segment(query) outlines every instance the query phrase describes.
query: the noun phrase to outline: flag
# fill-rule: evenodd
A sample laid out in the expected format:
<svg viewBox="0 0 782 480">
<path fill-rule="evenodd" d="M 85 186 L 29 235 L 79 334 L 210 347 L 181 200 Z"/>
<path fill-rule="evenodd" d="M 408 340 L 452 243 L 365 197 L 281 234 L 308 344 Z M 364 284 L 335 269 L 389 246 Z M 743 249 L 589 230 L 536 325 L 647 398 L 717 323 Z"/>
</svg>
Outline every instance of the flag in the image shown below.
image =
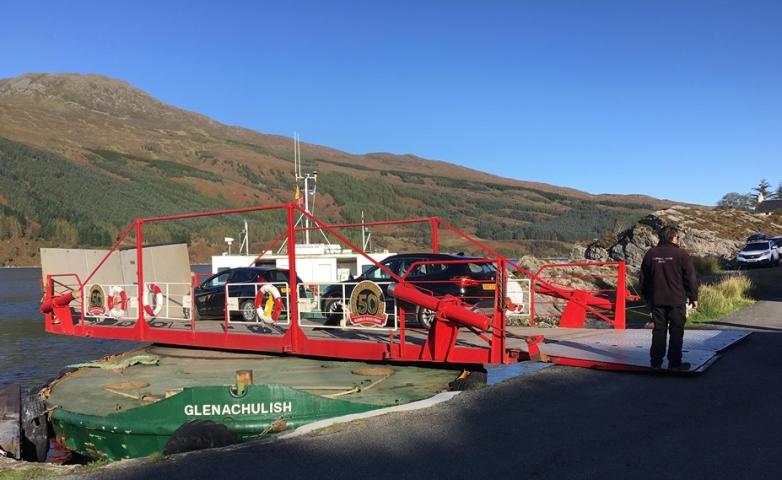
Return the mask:
<svg viewBox="0 0 782 480">
<path fill-rule="evenodd" d="M 297 183 L 294 194 L 294 198 L 299 205 L 301 205 L 304 203 L 304 199 L 302 195 L 299 187 Z"/>
</svg>

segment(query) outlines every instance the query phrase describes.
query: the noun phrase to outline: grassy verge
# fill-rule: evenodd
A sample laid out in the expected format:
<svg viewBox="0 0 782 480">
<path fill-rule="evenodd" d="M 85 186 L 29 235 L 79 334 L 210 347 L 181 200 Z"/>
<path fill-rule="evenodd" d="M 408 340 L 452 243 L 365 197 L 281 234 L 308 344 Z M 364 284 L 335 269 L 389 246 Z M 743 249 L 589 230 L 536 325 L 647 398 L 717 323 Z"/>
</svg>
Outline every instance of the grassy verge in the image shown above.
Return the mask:
<svg viewBox="0 0 782 480">
<path fill-rule="evenodd" d="M 750 279 L 742 275 L 736 275 L 721 280 L 715 283 L 701 285 L 699 295 L 699 308 L 688 317 L 688 325 L 696 327 L 701 324 L 707 323 L 734 312 L 755 302 L 750 296 L 753 285 Z"/>
</svg>

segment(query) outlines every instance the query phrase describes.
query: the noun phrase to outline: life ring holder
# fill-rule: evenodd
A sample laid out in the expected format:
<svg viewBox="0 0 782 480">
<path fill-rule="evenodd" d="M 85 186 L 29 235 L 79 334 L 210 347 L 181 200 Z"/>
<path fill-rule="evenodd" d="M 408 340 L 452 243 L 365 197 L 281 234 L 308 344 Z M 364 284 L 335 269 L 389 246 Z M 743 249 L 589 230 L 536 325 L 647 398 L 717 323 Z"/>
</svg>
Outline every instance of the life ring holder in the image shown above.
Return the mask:
<svg viewBox="0 0 782 480">
<path fill-rule="evenodd" d="M 115 285 L 110 288 L 107 300 L 108 312 L 111 317 L 118 319 L 126 313 L 128 306 L 128 298 L 124 289 L 120 285 Z"/>
<path fill-rule="evenodd" d="M 164 301 L 161 288 L 156 283 L 150 283 L 145 286 L 144 293 L 144 303 L 143 310 L 149 319 L 155 319 L 160 312 L 163 306 Z M 150 295 L 152 295 L 152 301 L 150 301 Z"/>
<path fill-rule="evenodd" d="M 265 323 L 271 324 L 277 321 L 282 311 L 282 299 L 279 291 L 273 284 L 265 283 L 259 289 L 256 295 L 255 300 L 256 312 L 259 319 Z M 268 295 L 265 301 L 263 297 Z"/>
</svg>

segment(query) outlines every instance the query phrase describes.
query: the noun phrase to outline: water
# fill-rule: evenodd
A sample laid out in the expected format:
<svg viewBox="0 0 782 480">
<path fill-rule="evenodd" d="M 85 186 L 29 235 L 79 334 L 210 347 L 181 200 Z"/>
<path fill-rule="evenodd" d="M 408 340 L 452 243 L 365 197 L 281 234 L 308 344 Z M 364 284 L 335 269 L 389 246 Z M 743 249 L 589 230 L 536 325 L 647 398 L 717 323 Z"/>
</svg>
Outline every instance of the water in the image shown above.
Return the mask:
<svg viewBox="0 0 782 480">
<path fill-rule="evenodd" d="M 0 268 L 0 386 L 16 383 L 21 385 L 23 389 L 34 388 L 57 376 L 61 369 L 68 365 L 102 358 L 107 355 L 124 352 L 142 345 L 136 342 L 75 337 L 45 333 L 43 318 L 38 309 L 42 295 L 41 284 L 41 270 L 37 268 L 26 268 L 10 269 Z M 192 269 L 203 275 L 210 270 L 199 265 Z"/>
</svg>

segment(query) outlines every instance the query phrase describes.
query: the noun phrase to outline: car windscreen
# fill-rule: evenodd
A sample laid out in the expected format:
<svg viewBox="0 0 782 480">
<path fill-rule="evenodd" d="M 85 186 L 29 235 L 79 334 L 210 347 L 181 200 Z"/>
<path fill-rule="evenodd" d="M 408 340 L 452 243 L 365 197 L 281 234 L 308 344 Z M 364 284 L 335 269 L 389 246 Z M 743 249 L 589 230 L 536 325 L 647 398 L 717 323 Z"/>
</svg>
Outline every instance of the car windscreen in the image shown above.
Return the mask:
<svg viewBox="0 0 782 480">
<path fill-rule="evenodd" d="M 216 287 L 224 285 L 228 280 L 228 279 L 231 274 L 230 270 L 211 277 L 202 283 L 202 287 L 206 288 L 211 287 Z"/>
<path fill-rule="evenodd" d="M 769 242 L 757 242 L 759 243 L 754 243 L 746 245 L 741 251 L 747 252 L 762 251 L 769 250 L 770 246 Z"/>
</svg>

